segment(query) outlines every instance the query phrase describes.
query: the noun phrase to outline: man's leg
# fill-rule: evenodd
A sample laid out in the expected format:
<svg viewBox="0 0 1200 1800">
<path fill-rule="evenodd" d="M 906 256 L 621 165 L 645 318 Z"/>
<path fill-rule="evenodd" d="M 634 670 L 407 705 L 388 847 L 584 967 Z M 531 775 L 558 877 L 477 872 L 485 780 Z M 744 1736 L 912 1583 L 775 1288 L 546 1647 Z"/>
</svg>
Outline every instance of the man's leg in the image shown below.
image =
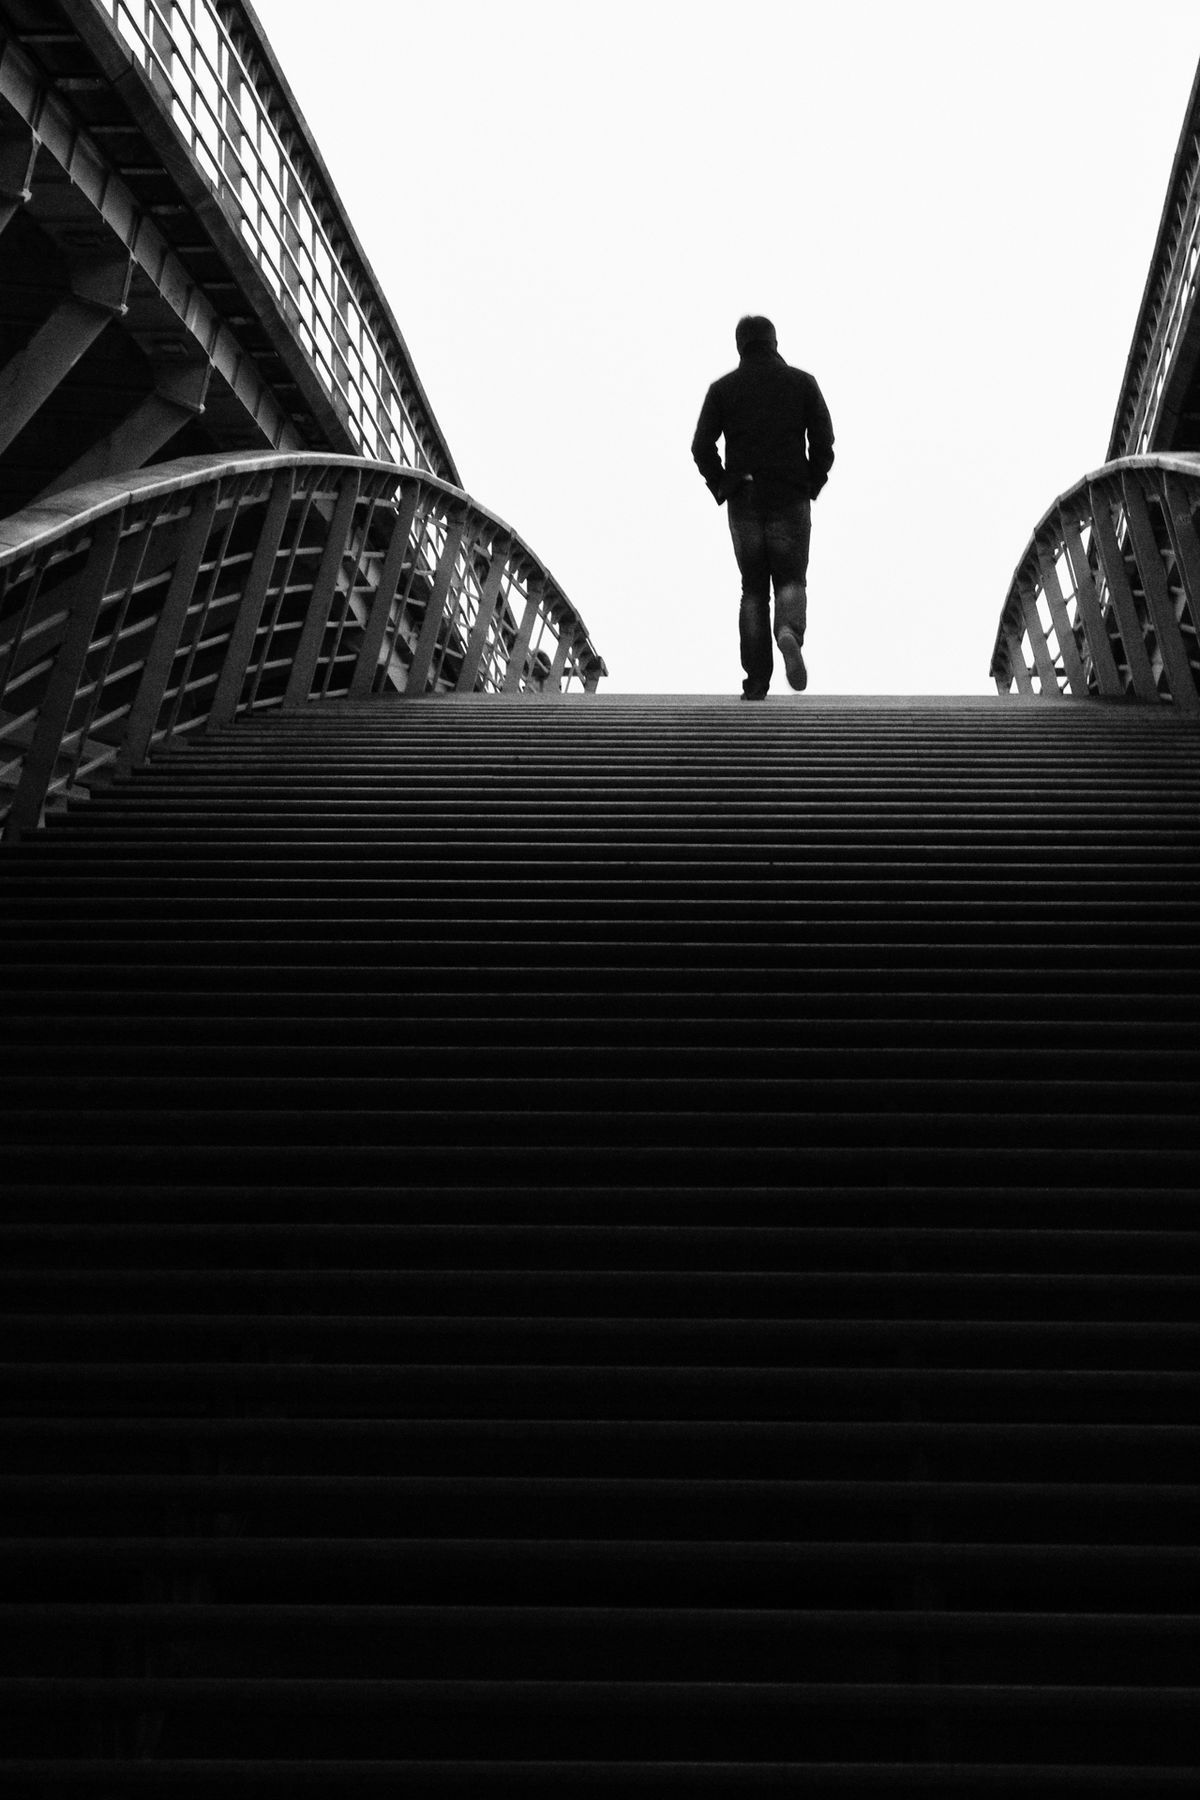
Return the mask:
<svg viewBox="0 0 1200 1800">
<path fill-rule="evenodd" d="M 729 522 L 734 551 L 742 581 L 739 621 L 741 660 L 745 675 L 743 691 L 747 697 L 760 698 L 766 694 L 774 667 L 770 625 L 770 570 L 764 525 L 752 498 L 736 493 L 728 503 Z"/>
<path fill-rule="evenodd" d="M 807 621 L 807 571 L 811 531 L 811 503 L 804 499 L 772 515 L 767 523 L 765 535 L 775 594 L 774 636 L 784 658 L 789 684 L 799 692 L 807 686 L 807 672 L 802 653 Z"/>
</svg>

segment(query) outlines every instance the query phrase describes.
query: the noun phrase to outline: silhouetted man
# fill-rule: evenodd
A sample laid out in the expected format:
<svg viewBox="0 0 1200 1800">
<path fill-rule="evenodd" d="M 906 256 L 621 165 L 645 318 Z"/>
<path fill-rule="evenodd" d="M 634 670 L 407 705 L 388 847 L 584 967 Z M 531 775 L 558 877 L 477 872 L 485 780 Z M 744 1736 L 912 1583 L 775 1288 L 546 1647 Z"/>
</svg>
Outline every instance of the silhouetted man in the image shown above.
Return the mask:
<svg viewBox="0 0 1200 1800">
<path fill-rule="evenodd" d="M 773 670 L 770 615 L 771 587 L 775 597 L 774 632 L 792 689 L 802 691 L 808 683 L 802 648 L 806 625 L 811 502 L 824 486 L 834 459 L 831 417 L 814 377 L 785 363 L 779 354 L 774 326 L 763 316 L 745 316 L 735 327 L 740 366 L 712 383 L 706 396 L 692 444 L 692 454 L 718 504 L 728 501 L 729 528 L 742 581 L 740 633 L 744 699 L 765 699 Z M 724 467 L 716 443 L 722 433 L 725 441 Z"/>
</svg>

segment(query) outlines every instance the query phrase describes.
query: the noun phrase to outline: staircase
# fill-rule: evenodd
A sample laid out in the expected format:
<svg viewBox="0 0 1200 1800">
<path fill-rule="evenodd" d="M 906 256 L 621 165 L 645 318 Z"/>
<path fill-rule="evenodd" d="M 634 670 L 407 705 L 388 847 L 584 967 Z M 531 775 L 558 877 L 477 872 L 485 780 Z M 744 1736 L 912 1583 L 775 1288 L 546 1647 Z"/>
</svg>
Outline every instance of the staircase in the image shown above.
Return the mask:
<svg viewBox="0 0 1200 1800">
<path fill-rule="evenodd" d="M 0 1407 L 0 1783 L 9 1796 L 578 1795 L 1182 1795 L 1200 1785 L 1200 1141 L 1200 726 L 1161 708 L 1009 701 L 470 700 L 328 705 L 245 723 L 173 753 L 0 856 L 5 1032 Z"/>
</svg>

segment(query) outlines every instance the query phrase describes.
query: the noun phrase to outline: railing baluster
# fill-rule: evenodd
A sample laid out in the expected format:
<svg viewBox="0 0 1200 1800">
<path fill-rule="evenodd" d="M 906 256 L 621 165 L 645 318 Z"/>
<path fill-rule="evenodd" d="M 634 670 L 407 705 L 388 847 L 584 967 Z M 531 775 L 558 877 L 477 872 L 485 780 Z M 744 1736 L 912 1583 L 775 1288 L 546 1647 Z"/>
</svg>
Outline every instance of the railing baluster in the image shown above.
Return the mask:
<svg viewBox="0 0 1200 1800">
<path fill-rule="evenodd" d="M 322 642 L 329 619 L 338 575 L 345 553 L 360 489 L 360 477 L 355 473 L 345 476 L 339 490 L 317 574 L 310 595 L 298 646 L 294 656 L 283 700 L 285 708 L 293 708 L 306 702 L 310 695 Z"/>
<path fill-rule="evenodd" d="M 128 530 L 118 551 L 108 579 L 109 593 L 113 602 L 102 624 L 98 619 L 92 649 L 99 649 L 98 639 L 108 639 L 100 653 L 98 667 L 84 668 L 87 679 L 77 690 L 77 700 L 84 689 L 88 692 L 82 715 L 65 735 L 75 737 L 75 747 L 63 785 L 69 790 L 74 786 L 81 765 L 87 753 L 96 718 L 101 710 L 104 687 L 111 673 L 120 648 L 120 640 L 136 585 L 144 568 L 152 537 L 151 521 L 143 520 L 138 531 Z M 117 750 L 115 746 L 108 760 L 115 761 Z"/>
<path fill-rule="evenodd" d="M 1155 701 L 1158 697 L 1157 685 L 1146 647 L 1143 629 L 1138 617 L 1132 589 L 1113 525 L 1110 502 L 1105 487 L 1093 483 L 1090 495 L 1093 526 L 1099 561 L 1117 617 L 1135 694 L 1142 699 Z"/>
<path fill-rule="evenodd" d="M 1041 688 L 1041 693 L 1044 697 L 1057 698 L 1059 694 L 1057 672 L 1037 607 L 1031 584 L 1022 581 L 1019 592 L 1020 603 Z"/>
<path fill-rule="evenodd" d="M 1079 527 L 1075 520 L 1060 512 L 1059 529 L 1072 571 L 1078 607 L 1082 619 L 1100 694 L 1104 696 L 1118 696 L 1125 690 L 1117 666 Z"/>
<path fill-rule="evenodd" d="M 333 635 L 317 691 L 317 698 L 331 698 L 331 686 L 337 678 L 337 663 L 347 660 L 342 655 L 348 636 L 352 645 L 360 639 L 363 623 L 360 612 L 364 605 L 362 590 L 367 589 L 372 599 L 374 594 L 367 571 L 375 521 L 382 504 L 377 483 L 362 483 L 359 496 L 363 508 L 351 522 L 343 563 L 336 576 L 335 598 L 342 602 L 333 630 Z"/>
<path fill-rule="evenodd" d="M 510 544 L 504 539 L 493 542 L 492 559 L 480 597 L 477 614 L 460 671 L 457 692 L 472 692 L 477 682 L 488 638 L 493 625 L 511 550 Z"/>
<path fill-rule="evenodd" d="M 1170 538 L 1183 584 L 1189 614 L 1193 628 L 1200 634 L 1200 537 L 1197 533 L 1194 510 L 1178 478 L 1167 474 L 1164 480 L 1164 510 Z"/>
<path fill-rule="evenodd" d="M 428 467 L 457 482 L 455 463 L 371 275 L 318 164 L 301 118 L 255 49 L 259 27 L 220 0 L 158 1 L 148 12 L 119 0 L 86 0 L 75 26 L 94 39 L 117 23 L 133 62 L 132 76 L 156 90 L 195 161 L 216 187 L 222 206 L 246 253 L 256 261 L 282 312 L 295 326 L 308 370 L 334 402 L 350 439 L 365 457 L 394 458 Z M 343 319 L 353 320 L 354 332 L 345 331 Z"/>
<path fill-rule="evenodd" d="M 214 522 L 220 489 L 217 483 L 195 495 L 192 513 L 187 521 L 178 556 L 130 712 L 126 736 L 116 765 L 124 773 L 140 764 L 149 749 L 208 539 Z"/>
<path fill-rule="evenodd" d="M 570 648 L 570 636 L 565 622 L 560 622 L 558 629 L 559 633 L 556 651 L 546 685 L 553 691 L 561 691 L 561 683 Z"/>
<path fill-rule="evenodd" d="M 1006 627 L 1005 637 L 1009 654 L 1012 677 L 1016 680 L 1019 691 L 1024 695 L 1032 697 L 1035 693 L 1032 679 L 1026 662 L 1021 633 L 1014 627 Z"/>
<path fill-rule="evenodd" d="M 234 622 L 209 715 L 209 728 L 228 724 L 235 715 L 291 504 L 293 492 L 293 470 L 289 467 L 275 476 L 264 512 L 264 517 L 237 615 Z"/>
<path fill-rule="evenodd" d="M 6 835 L 11 842 L 26 830 L 37 827 L 54 773 L 82 673 L 95 632 L 122 533 L 125 513 L 123 509 L 101 516 L 94 529 L 88 557 L 77 586 L 62 645 L 57 656 L 8 815 Z"/>
<path fill-rule="evenodd" d="M 18 655 L 36 608 L 46 570 L 46 563 L 40 563 L 29 574 L 25 597 L 10 637 L 0 643 L 0 708 L 5 704 L 10 684 L 15 677 Z M 7 584 L 0 592 L 0 602 L 4 599 L 8 589 Z"/>
<path fill-rule="evenodd" d="M 532 634 L 540 611 L 540 587 L 536 577 L 530 577 L 526 607 L 510 654 L 503 687 L 505 693 L 518 693 L 525 674 Z"/>
<path fill-rule="evenodd" d="M 252 670 L 248 670 L 248 684 L 243 687 L 243 703 L 248 711 L 256 709 L 264 680 L 270 685 L 273 671 L 271 666 L 276 637 L 282 628 L 286 642 L 293 623 L 286 617 L 295 570 L 299 561 L 302 571 L 308 562 L 311 548 L 304 540 L 310 514 L 319 509 L 316 505 L 316 492 L 321 477 L 312 471 L 312 480 L 306 484 L 296 483 L 293 493 L 294 510 L 289 517 L 289 526 L 281 557 L 274 569 L 274 602 L 262 625 L 262 642 L 254 644 L 257 651 Z"/>
<path fill-rule="evenodd" d="M 350 698 L 359 699 L 369 696 L 378 665 L 392 605 L 405 562 L 410 552 L 410 541 L 421 494 L 420 484 L 415 479 L 405 485 L 397 515 L 392 526 L 368 619 L 364 629 L 350 689 Z"/>
<path fill-rule="evenodd" d="M 1170 593 L 1161 553 L 1156 541 L 1145 495 L 1136 479 L 1127 475 L 1121 480 L 1131 538 L 1144 592 L 1154 625 L 1173 701 L 1182 711 L 1200 710 L 1200 701 Z"/>
<path fill-rule="evenodd" d="M 1037 547 L 1037 560 L 1042 583 L 1042 589 L 1055 631 L 1063 664 L 1063 671 L 1070 691 L 1081 696 L 1086 692 L 1086 677 L 1059 580 L 1054 558 L 1047 546 L 1039 543 Z"/>
<path fill-rule="evenodd" d="M 465 548 L 465 520 L 449 516 L 445 521 L 446 538 L 437 564 L 432 588 L 410 665 L 405 693 L 421 695 L 425 690 L 439 633 L 445 621 L 446 605 L 457 560 Z"/>
</svg>

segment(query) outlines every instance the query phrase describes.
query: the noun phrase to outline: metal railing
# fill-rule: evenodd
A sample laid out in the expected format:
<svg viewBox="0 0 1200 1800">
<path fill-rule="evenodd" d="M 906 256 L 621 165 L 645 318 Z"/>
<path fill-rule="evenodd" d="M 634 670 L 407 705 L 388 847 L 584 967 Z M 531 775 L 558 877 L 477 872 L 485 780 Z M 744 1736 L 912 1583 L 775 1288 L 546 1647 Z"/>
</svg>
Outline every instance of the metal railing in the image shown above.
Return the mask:
<svg viewBox="0 0 1200 1800">
<path fill-rule="evenodd" d="M 251 452 L 236 456 L 193 458 L 74 490 L 0 521 L 0 820 L 10 841 L 98 781 L 141 764 L 157 746 L 259 709 L 393 693 L 592 691 L 606 672 L 583 623 L 549 573 L 512 529 L 457 490 L 425 472 L 349 457 Z"/>
<path fill-rule="evenodd" d="M 1118 402 L 1108 453 L 1110 459 L 1171 448 L 1173 420 L 1163 407 L 1183 344 L 1192 337 L 1192 316 L 1200 280 L 1200 76 L 1198 72 L 1176 154 L 1156 244 Z"/>
<path fill-rule="evenodd" d="M 72 0 L 71 13 L 94 9 L 106 17 L 135 60 L 262 276 L 307 360 L 363 455 L 459 479 L 450 451 L 435 421 L 403 342 L 292 99 L 250 14 L 236 0 Z"/>
<path fill-rule="evenodd" d="M 1035 530 L 1016 569 L 1002 611 L 991 667 L 998 691 L 1057 697 L 1127 697 L 1142 701 L 1167 701 L 1188 712 L 1200 709 L 1200 456 L 1159 455 L 1121 458 L 1088 475 L 1053 503 Z"/>
</svg>

